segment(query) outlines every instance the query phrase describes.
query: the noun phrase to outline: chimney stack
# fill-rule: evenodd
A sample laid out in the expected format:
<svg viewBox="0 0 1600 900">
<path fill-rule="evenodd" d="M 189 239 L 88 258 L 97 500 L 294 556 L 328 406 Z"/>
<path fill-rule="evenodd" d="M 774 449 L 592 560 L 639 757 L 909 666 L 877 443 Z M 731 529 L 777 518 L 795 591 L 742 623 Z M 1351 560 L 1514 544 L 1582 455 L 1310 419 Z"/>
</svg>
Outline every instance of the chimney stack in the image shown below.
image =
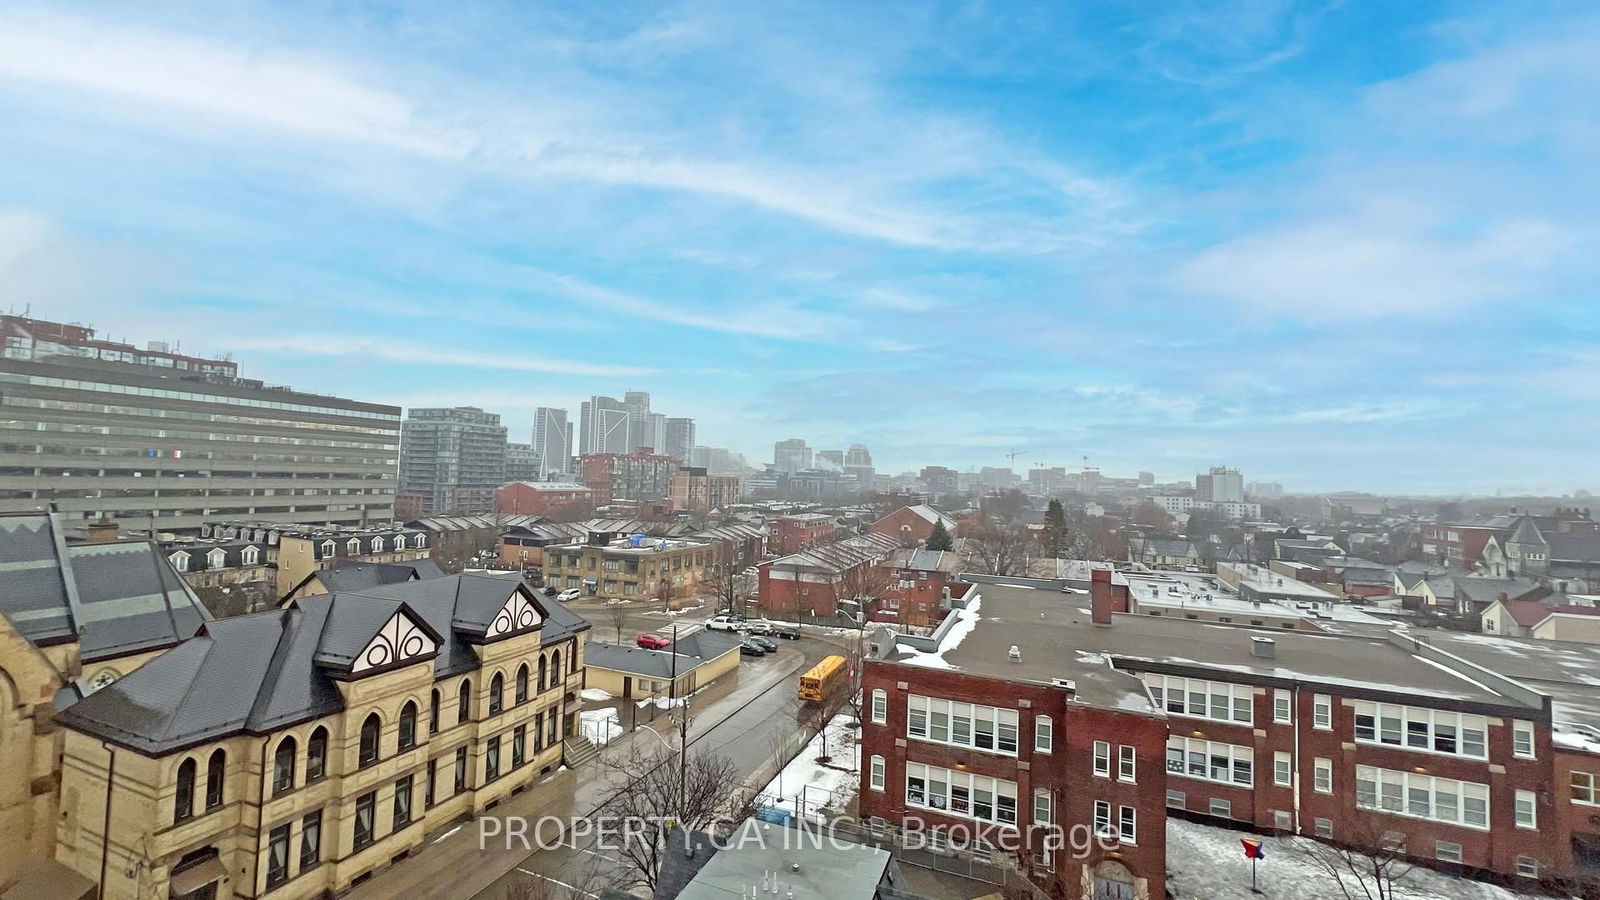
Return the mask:
<svg viewBox="0 0 1600 900">
<path fill-rule="evenodd" d="M 86 541 L 93 543 L 116 541 L 119 537 L 119 525 L 103 515 L 101 518 L 85 526 Z"/>
<path fill-rule="evenodd" d="M 1113 621 L 1113 607 L 1111 573 L 1108 569 L 1095 568 L 1091 572 L 1091 601 L 1092 621 L 1095 625 L 1110 626 Z"/>
</svg>

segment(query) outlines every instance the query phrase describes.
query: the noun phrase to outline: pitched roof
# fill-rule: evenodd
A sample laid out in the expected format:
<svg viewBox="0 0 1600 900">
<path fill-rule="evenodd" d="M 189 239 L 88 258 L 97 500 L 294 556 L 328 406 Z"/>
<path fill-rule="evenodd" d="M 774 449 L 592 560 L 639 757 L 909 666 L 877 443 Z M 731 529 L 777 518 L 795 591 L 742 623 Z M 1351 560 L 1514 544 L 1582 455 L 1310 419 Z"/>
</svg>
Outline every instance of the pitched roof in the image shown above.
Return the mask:
<svg viewBox="0 0 1600 900">
<path fill-rule="evenodd" d="M 446 574 L 432 559 L 423 559 L 402 563 L 373 563 L 341 558 L 330 569 L 316 572 L 306 578 L 316 577 L 329 593 L 361 590 L 401 582 L 441 577 Z"/>
<path fill-rule="evenodd" d="M 517 578 L 465 574 L 375 587 L 366 591 L 319 595 L 294 601 L 284 609 L 209 622 L 197 635 L 63 711 L 58 718 L 64 724 L 154 756 L 235 733 L 260 734 L 337 711 L 343 703 L 335 682 L 355 670 L 358 657 L 398 613 L 407 627 L 428 638 L 435 650 L 416 653 L 417 660 L 432 658 L 436 678 L 478 669 L 474 644 L 538 628 L 546 645 L 589 626 L 560 604 L 547 603 Z M 500 610 L 518 602 L 518 594 L 543 620 L 489 636 Z"/>
<path fill-rule="evenodd" d="M 0 570 L 6 573 L 5 589 L 0 592 L 0 611 L 25 638 L 40 646 L 77 640 L 85 662 L 170 646 L 193 635 L 211 617 L 167 559 L 148 541 L 67 544 L 56 513 L 0 514 Z"/>
<path fill-rule="evenodd" d="M 653 678 L 671 678 L 674 670 L 673 654 L 677 653 L 676 672 L 680 676 L 707 662 L 737 649 L 743 641 L 742 637 L 724 632 L 699 631 L 681 638 L 673 647 L 654 650 L 628 645 L 591 641 L 585 642 L 585 666 L 632 673 Z"/>
<path fill-rule="evenodd" d="M 1549 593 L 1548 589 L 1529 579 L 1519 578 L 1464 577 L 1453 579 L 1457 597 L 1476 603 L 1488 604 L 1497 601 L 1503 592 L 1511 600 L 1528 598 L 1535 593 Z"/>
<path fill-rule="evenodd" d="M 774 567 L 819 569 L 828 572 L 843 572 L 865 563 L 883 558 L 899 547 L 898 541 L 891 537 L 870 531 L 835 542 L 819 545 L 771 562 Z"/>
<path fill-rule="evenodd" d="M 1532 628 L 1554 613 L 1591 616 L 1600 615 L 1600 608 L 1567 604 L 1551 604 L 1538 600 L 1513 600 L 1502 604 L 1511 618 L 1522 628 Z"/>
<path fill-rule="evenodd" d="M 947 529 L 953 529 L 957 526 L 954 519 L 927 504 L 917 504 L 906 508 L 931 523 L 943 523 Z"/>
<path fill-rule="evenodd" d="M 1556 532 L 1544 535 L 1549 546 L 1549 560 L 1554 561 L 1600 561 L 1600 532 L 1592 531 L 1576 531 L 1572 532 Z"/>
</svg>

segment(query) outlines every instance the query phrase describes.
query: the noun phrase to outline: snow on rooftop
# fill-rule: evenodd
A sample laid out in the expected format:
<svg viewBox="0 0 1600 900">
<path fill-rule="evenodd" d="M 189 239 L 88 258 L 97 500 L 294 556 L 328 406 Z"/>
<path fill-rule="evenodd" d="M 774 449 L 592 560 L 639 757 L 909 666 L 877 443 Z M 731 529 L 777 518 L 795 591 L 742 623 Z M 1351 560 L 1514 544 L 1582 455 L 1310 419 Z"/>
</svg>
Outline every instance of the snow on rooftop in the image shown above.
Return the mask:
<svg viewBox="0 0 1600 900">
<path fill-rule="evenodd" d="M 957 648 L 966 637 L 974 630 L 981 619 L 982 596 L 980 594 L 964 608 L 955 609 L 951 613 L 957 620 L 946 633 L 937 651 L 923 651 L 906 644 L 897 644 L 896 649 L 909 655 L 899 661 L 906 663 L 933 668 L 949 669 L 953 667 L 944 659 L 944 654 Z"/>
</svg>

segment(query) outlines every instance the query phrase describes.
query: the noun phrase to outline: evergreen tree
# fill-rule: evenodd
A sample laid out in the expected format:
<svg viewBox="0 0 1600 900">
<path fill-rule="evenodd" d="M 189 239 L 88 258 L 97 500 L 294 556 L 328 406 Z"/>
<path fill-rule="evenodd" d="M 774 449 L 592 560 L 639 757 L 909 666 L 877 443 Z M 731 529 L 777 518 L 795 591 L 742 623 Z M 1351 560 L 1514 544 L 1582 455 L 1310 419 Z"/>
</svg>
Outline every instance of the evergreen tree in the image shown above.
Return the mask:
<svg viewBox="0 0 1600 900">
<path fill-rule="evenodd" d="M 926 544 L 926 550 L 945 551 L 953 549 L 953 539 L 941 521 L 936 521 L 934 527 Z"/>
<path fill-rule="evenodd" d="M 1045 557 L 1058 558 L 1064 555 L 1068 539 L 1068 528 L 1063 507 L 1059 499 L 1051 499 L 1045 515 L 1042 541 Z"/>
</svg>

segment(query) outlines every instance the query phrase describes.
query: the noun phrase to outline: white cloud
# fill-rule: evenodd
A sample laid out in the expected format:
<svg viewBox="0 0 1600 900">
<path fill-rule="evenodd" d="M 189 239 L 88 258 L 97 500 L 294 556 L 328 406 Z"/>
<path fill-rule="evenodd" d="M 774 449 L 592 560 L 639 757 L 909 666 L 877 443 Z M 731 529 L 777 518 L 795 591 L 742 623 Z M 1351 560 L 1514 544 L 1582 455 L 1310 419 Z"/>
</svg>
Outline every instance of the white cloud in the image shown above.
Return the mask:
<svg viewBox="0 0 1600 900">
<path fill-rule="evenodd" d="M 520 356 L 485 350 L 469 350 L 380 338 L 363 338 L 340 334 L 299 334 L 276 336 L 240 336 L 230 341 L 235 348 L 282 354 L 326 357 L 343 356 L 422 365 L 438 365 L 492 370 L 538 372 L 555 374 L 606 377 L 656 374 L 658 369 L 644 367 L 588 363 L 532 356 Z"/>
</svg>

